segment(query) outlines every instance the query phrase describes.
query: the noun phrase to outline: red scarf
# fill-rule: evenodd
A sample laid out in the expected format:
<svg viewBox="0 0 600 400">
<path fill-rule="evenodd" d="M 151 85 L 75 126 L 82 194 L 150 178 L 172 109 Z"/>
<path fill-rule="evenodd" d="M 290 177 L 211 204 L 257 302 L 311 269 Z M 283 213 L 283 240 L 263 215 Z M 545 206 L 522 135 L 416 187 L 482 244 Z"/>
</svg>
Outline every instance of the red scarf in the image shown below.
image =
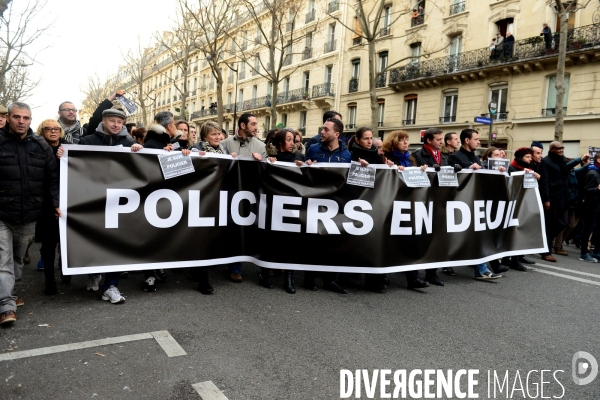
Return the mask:
<svg viewBox="0 0 600 400">
<path fill-rule="evenodd" d="M 513 159 L 511 163 L 511 167 L 512 166 L 519 170 L 519 171 L 523 171 L 524 169 L 525 168 L 521 166 L 517 163 L 516 159 Z"/>
<path fill-rule="evenodd" d="M 425 150 L 429 153 L 436 162 L 437 165 L 441 165 L 441 160 L 442 160 L 440 151 L 434 152 L 433 148 L 428 144 L 424 144 L 423 146 Z M 437 153 L 437 157 L 436 155 L 435 153 Z"/>
</svg>

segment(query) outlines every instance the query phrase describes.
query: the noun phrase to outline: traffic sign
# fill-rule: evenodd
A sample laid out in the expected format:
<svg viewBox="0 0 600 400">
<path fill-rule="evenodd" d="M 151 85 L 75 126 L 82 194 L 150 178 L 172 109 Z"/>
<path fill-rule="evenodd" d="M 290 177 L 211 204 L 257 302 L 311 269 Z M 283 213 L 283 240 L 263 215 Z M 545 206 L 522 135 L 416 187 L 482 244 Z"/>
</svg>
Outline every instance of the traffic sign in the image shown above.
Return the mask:
<svg viewBox="0 0 600 400">
<path fill-rule="evenodd" d="M 491 125 L 492 123 L 492 119 L 490 118 L 476 116 L 474 120 L 474 122 L 479 123 L 485 124 L 487 125 Z"/>
</svg>

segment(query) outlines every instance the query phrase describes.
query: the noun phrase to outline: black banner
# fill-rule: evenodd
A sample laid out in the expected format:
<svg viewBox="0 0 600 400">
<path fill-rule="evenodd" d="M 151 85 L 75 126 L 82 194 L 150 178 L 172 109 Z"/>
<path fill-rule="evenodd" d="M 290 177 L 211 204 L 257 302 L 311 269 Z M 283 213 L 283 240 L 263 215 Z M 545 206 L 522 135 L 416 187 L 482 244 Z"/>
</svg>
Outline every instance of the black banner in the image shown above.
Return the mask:
<svg viewBox="0 0 600 400">
<path fill-rule="evenodd" d="M 300 168 L 288 163 L 270 163 L 219 155 L 191 156 L 195 172 L 165 180 L 158 159 L 161 150 L 143 150 L 136 154 L 125 148 L 102 148 L 90 146 L 65 146 L 66 150 L 61 162 L 61 240 L 64 274 L 72 274 L 201 266 L 245 261 L 272 268 L 378 273 L 447 266 L 471 265 L 504 256 L 544 252 L 546 248 L 542 210 L 538 190 L 523 188 L 523 175 L 510 177 L 496 171 L 465 171 L 458 174 L 459 187 L 439 187 L 436 172 L 428 171 L 431 188 L 408 188 L 395 168 L 377 165 L 374 189 L 346 184 L 350 164 L 318 164 Z"/>
</svg>

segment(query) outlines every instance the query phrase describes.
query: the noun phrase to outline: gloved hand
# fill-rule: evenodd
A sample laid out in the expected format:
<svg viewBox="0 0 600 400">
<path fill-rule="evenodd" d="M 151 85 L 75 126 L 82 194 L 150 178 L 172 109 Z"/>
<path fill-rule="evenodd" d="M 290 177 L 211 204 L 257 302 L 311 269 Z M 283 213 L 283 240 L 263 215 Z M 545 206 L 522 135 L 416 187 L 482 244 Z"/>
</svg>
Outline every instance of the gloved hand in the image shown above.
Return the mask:
<svg viewBox="0 0 600 400">
<path fill-rule="evenodd" d="M 456 173 L 462 170 L 462 166 L 459 164 L 455 164 L 454 167 L 454 172 Z"/>
<path fill-rule="evenodd" d="M 433 167 L 437 173 L 438 172 L 442 169 L 441 168 L 440 165 L 436 164 L 434 164 Z"/>
</svg>

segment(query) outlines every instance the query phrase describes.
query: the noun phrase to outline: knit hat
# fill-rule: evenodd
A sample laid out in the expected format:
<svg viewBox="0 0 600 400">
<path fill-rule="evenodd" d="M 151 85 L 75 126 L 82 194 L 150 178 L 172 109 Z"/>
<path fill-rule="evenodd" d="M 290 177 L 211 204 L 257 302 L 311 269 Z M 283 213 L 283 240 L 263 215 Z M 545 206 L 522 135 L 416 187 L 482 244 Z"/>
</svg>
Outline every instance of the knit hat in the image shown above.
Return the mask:
<svg viewBox="0 0 600 400">
<path fill-rule="evenodd" d="M 528 155 L 533 155 L 533 151 L 529 148 L 525 147 L 520 147 L 522 148 L 517 149 L 514 154 L 515 158 L 521 160 L 525 155 L 530 154 Z"/>
<path fill-rule="evenodd" d="M 126 116 L 124 112 L 117 109 L 112 108 L 110 109 L 104 110 L 102 113 L 102 117 L 116 116 L 121 118 L 124 120 L 126 120 Z"/>
<path fill-rule="evenodd" d="M 7 108 L 3 105 L 0 105 L 0 114 L 7 114 L 8 112 Z"/>
<path fill-rule="evenodd" d="M 532 142 L 530 147 L 537 147 L 543 150 L 543 144 L 541 142 L 537 141 L 534 141 Z"/>
</svg>

